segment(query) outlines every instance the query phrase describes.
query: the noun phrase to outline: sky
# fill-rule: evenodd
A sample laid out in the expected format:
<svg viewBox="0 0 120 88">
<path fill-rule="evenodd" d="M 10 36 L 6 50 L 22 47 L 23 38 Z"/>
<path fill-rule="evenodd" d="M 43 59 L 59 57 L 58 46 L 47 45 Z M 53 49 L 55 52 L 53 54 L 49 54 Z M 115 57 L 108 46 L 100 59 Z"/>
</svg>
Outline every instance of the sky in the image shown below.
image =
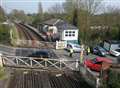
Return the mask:
<svg viewBox="0 0 120 88">
<path fill-rule="evenodd" d="M 66 1 L 64 0 L 0 0 L 0 4 L 8 14 L 11 10 L 15 9 L 22 10 L 23 10 L 27 13 L 37 13 L 38 9 L 38 3 L 41 2 L 42 4 L 42 8 L 43 6 L 44 11 L 48 11 L 46 10 L 55 4 L 58 3 L 62 4 L 62 3 Z M 106 5 L 110 5 L 114 7 L 115 7 L 119 6 L 120 8 L 119 4 L 120 6 L 120 0 L 104 0 L 104 2 Z"/>
<path fill-rule="evenodd" d="M 19 10 L 23 10 L 27 13 L 37 13 L 38 9 L 38 3 L 41 2 L 42 4 L 42 6 L 45 11 L 56 3 L 62 3 L 66 0 L 0 0 L 1 2 L 2 7 L 6 10 L 5 11 L 9 13 L 12 9 L 16 9 L 15 8 Z"/>
</svg>

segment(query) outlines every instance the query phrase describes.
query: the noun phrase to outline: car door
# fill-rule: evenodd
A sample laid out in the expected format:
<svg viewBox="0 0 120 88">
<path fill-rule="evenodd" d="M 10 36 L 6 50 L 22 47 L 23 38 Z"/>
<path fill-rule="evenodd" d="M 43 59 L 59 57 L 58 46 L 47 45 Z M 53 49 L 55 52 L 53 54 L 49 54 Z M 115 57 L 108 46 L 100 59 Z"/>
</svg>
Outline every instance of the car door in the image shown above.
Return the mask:
<svg viewBox="0 0 120 88">
<path fill-rule="evenodd" d="M 93 64 L 93 68 L 92 69 L 96 71 L 100 71 L 101 69 L 102 64 L 101 66 L 102 62 L 97 62 Z"/>
<path fill-rule="evenodd" d="M 72 47 L 69 43 L 67 46 L 67 50 L 70 50 Z"/>
</svg>

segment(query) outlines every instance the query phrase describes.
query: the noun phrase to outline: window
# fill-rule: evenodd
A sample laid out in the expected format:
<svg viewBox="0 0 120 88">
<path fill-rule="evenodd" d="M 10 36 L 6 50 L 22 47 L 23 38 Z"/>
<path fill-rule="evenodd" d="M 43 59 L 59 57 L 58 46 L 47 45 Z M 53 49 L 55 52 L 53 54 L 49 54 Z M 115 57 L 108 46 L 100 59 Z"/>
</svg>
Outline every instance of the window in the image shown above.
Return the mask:
<svg viewBox="0 0 120 88">
<path fill-rule="evenodd" d="M 120 43 L 118 46 L 120 47 Z"/>
<path fill-rule="evenodd" d="M 75 36 L 75 34 L 72 34 L 72 36 Z"/>
<path fill-rule="evenodd" d="M 75 31 L 70 31 L 72 30 L 68 31 L 65 31 L 65 36 L 68 37 L 74 37 L 75 35 Z"/>
<path fill-rule="evenodd" d="M 71 36 L 71 34 L 68 35 Z"/>
<path fill-rule="evenodd" d="M 67 33 L 68 33 L 68 31 L 64 32 Z"/>
<path fill-rule="evenodd" d="M 68 34 L 65 34 L 65 36 L 68 36 Z"/>
<path fill-rule="evenodd" d="M 75 31 L 72 32 L 75 34 Z"/>
</svg>

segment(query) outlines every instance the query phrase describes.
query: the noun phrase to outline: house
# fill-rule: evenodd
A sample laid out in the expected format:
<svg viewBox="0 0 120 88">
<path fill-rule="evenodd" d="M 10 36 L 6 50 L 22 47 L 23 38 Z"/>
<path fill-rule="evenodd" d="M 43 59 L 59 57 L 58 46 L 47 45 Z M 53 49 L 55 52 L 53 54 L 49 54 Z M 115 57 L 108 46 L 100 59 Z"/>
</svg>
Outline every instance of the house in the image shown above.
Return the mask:
<svg viewBox="0 0 120 88">
<path fill-rule="evenodd" d="M 39 31 L 44 33 L 48 36 L 49 36 L 50 39 L 50 35 L 53 39 L 63 40 L 64 41 L 78 43 L 78 28 L 71 24 L 70 24 L 63 20 L 59 19 L 50 19 L 52 20 L 48 20 L 42 23 L 42 28 L 40 25 L 39 30 Z"/>
<path fill-rule="evenodd" d="M 112 40 L 105 40 L 103 44 L 103 46 L 106 50 L 111 51 L 111 50 L 120 49 L 120 41 Z"/>
</svg>

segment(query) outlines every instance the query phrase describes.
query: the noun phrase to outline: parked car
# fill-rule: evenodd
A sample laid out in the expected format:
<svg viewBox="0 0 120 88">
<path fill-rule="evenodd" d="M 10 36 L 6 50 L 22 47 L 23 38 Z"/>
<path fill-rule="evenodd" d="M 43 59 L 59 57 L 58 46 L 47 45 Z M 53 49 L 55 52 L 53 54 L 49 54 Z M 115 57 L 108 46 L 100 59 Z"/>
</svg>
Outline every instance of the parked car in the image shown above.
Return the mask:
<svg viewBox="0 0 120 88">
<path fill-rule="evenodd" d="M 70 51 L 71 47 L 72 48 L 74 52 L 81 52 L 82 49 L 79 44 L 68 43 L 66 48 L 65 49 L 69 51 Z"/>
<path fill-rule="evenodd" d="M 112 50 L 111 49 L 110 54 L 117 57 L 120 56 L 120 49 L 115 49 L 117 50 Z"/>
<path fill-rule="evenodd" d="M 93 48 L 93 53 L 98 55 L 101 56 L 105 56 L 110 53 L 108 52 L 103 48 L 101 46 L 97 46 Z"/>
<path fill-rule="evenodd" d="M 85 66 L 94 71 L 95 71 L 99 72 L 101 69 L 103 61 L 104 62 L 108 63 L 112 63 L 112 60 L 108 58 L 102 57 L 97 57 L 93 59 L 85 59 L 84 64 Z"/>
</svg>

